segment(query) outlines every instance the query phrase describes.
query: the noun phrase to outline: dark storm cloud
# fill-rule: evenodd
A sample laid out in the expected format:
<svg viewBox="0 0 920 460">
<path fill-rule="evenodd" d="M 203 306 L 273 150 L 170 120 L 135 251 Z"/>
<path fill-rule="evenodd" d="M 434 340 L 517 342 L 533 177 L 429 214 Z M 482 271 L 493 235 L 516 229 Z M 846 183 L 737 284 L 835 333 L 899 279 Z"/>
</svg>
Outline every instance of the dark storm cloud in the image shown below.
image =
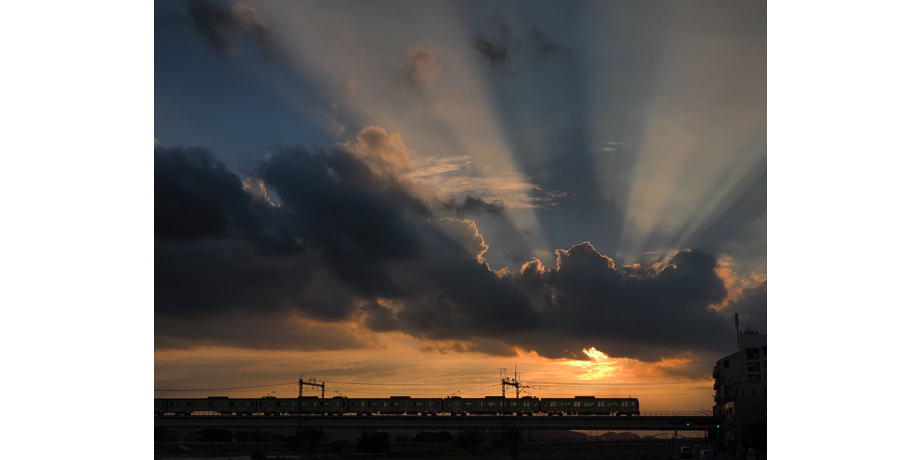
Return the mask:
<svg viewBox="0 0 920 460">
<path fill-rule="evenodd" d="M 651 361 L 684 350 L 717 347 L 716 336 L 729 332 L 724 317 L 707 307 L 723 300 L 726 295 L 724 284 L 715 272 L 716 262 L 712 256 L 694 250 L 677 252 L 665 266 L 640 270 L 618 270 L 613 260 L 599 253 L 588 243 L 582 243 L 567 250 L 557 250 L 557 269 L 545 269 L 537 262 L 528 263 L 514 281 L 520 290 L 526 293 L 539 311 L 546 327 L 542 334 L 518 337 L 519 343 L 550 357 L 579 356 L 581 350 L 593 346 L 612 356 L 626 356 Z"/>
<path fill-rule="evenodd" d="M 196 31 L 206 43 L 210 47 L 222 58 L 229 58 L 234 48 L 234 37 L 247 37 L 253 39 L 261 49 L 263 59 L 281 59 L 283 54 L 275 43 L 273 36 L 260 13 L 253 7 L 242 2 L 228 3 L 215 2 L 210 0 L 189 0 L 186 4 L 186 12 L 191 23 Z"/>
<path fill-rule="evenodd" d="M 201 346 L 226 346 L 231 347 L 243 345 L 247 348 L 256 349 L 282 349 L 308 351 L 315 350 L 336 350 L 361 348 L 368 345 L 366 339 L 358 336 L 347 328 L 325 323 L 304 323 L 291 316 L 275 313 L 232 312 L 216 318 L 198 319 L 166 317 L 162 316 L 157 318 L 158 333 L 155 337 L 155 349 L 186 349 Z"/>
<path fill-rule="evenodd" d="M 156 158 L 155 163 L 155 237 L 165 239 L 188 239 L 223 236 L 227 234 L 230 221 L 244 217 L 248 196 L 241 188 L 239 178 L 227 170 L 208 150 L 199 148 L 164 150 L 159 143 L 155 143 Z"/>
<path fill-rule="evenodd" d="M 205 317 L 233 310 L 253 310 L 270 311 L 285 308 L 298 309 L 318 319 L 340 320 L 350 315 L 351 294 L 349 290 L 329 290 L 338 282 L 325 272 L 318 254 L 305 244 L 300 231 L 286 211 L 245 192 L 242 181 L 205 149 L 169 149 L 155 146 L 155 305 L 158 313 L 172 316 Z"/>
<path fill-rule="evenodd" d="M 365 160 L 342 149 L 309 151 L 300 147 L 282 147 L 260 164 L 258 172 L 262 179 L 277 192 L 296 227 L 308 244 L 320 253 L 326 266 L 364 295 L 370 296 L 399 294 L 401 289 L 391 278 L 386 269 L 386 264 L 420 256 L 419 239 L 419 223 L 431 215 L 425 204 L 410 193 L 396 177 L 379 173 Z"/>
<path fill-rule="evenodd" d="M 155 191 L 158 227 L 155 237 L 156 273 L 155 303 L 158 317 L 215 318 L 232 311 L 294 311 L 306 317 L 328 321 L 342 321 L 359 315 L 359 308 L 380 297 L 407 299 L 408 305 L 395 324 L 419 335 L 450 336 L 450 322 L 422 332 L 424 305 L 440 305 L 453 313 L 432 309 L 440 318 L 464 324 L 465 334 L 487 322 L 486 332 L 515 329 L 529 313 L 526 300 L 479 261 L 477 255 L 486 249 L 474 226 L 457 221 L 451 230 L 432 217 L 432 210 L 380 159 L 338 148 L 330 150 L 281 147 L 257 166 L 257 174 L 281 205 L 244 191 L 244 183 L 203 149 L 167 149 L 155 147 Z M 364 307 L 365 323 L 374 330 L 391 330 L 386 311 Z M 158 335 L 173 337 L 167 320 L 157 323 Z M 242 335 L 241 343 L 252 337 Z"/>
<path fill-rule="evenodd" d="M 610 355 L 654 360 L 691 350 L 709 350 L 723 344 L 718 338 L 731 333 L 726 317 L 709 308 L 727 298 L 724 282 L 715 274 L 716 258 L 696 250 L 680 251 L 662 265 L 621 267 L 585 242 L 557 252 L 557 268 L 545 268 L 537 260 L 524 265 L 518 273 L 493 271 L 480 257 L 489 249 L 472 220 L 435 217 L 448 208 L 424 199 L 394 165 L 372 151 L 350 151 L 347 145 L 328 150 L 282 146 L 256 166 L 257 179 L 241 180 L 203 149 L 171 149 L 155 146 L 156 270 L 155 285 L 158 347 L 172 347 L 214 344 L 268 348 L 311 349 L 323 346 L 305 338 L 291 318 L 306 318 L 334 323 L 358 321 L 371 331 L 401 331 L 420 338 L 463 343 L 462 350 L 507 355 L 515 346 L 551 357 L 584 357 L 580 350 L 594 346 Z M 470 196 L 449 209 L 455 212 L 498 212 Z M 253 332 L 232 334 L 249 314 L 266 318 Z M 365 343 L 351 336 L 329 342 L 329 347 L 360 347 Z M 277 337 L 260 339 L 275 329 Z M 207 325 L 200 332 L 189 324 Z"/>
</svg>

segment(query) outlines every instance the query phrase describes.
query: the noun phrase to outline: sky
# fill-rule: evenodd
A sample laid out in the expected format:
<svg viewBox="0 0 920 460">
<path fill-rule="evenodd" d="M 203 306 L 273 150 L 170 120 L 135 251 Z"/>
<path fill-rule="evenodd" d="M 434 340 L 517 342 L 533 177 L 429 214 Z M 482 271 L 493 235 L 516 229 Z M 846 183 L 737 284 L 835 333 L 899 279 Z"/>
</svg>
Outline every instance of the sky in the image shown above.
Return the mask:
<svg viewBox="0 0 920 460">
<path fill-rule="evenodd" d="M 273 95 L 276 101 L 312 101 L 317 87 L 303 82 L 297 99 L 283 95 L 284 83 L 301 81 L 290 65 L 295 39 L 283 38 L 278 15 L 265 3 L 253 3 L 288 63 L 270 68 L 259 46 L 258 32 L 226 34 L 236 51 L 224 60 L 186 19 L 163 26 L 164 3 L 102 1 L 98 2 L 12 2 L 5 10 L 12 19 L 1 31 L 6 67 L 3 86 L 3 225 L 0 231 L 4 275 L 0 280 L 5 330 L 0 336 L 8 377 L 0 381 L 18 442 L 6 447 L 27 456 L 40 443 L 45 451 L 98 451 L 99 426 L 104 429 L 113 459 L 148 444 L 153 422 L 148 407 L 151 388 L 219 387 L 294 382 L 298 375 L 350 383 L 379 356 L 398 359 L 388 348 L 325 350 L 326 356 L 295 349 L 205 345 L 181 349 L 157 346 L 163 325 L 156 294 L 157 239 L 148 236 L 155 228 L 155 174 L 151 174 L 149 141 L 152 136 L 168 148 L 205 147 L 241 181 L 253 176 L 255 164 L 275 147 L 296 144 L 327 149 L 352 140 L 368 125 L 395 133 L 422 158 L 442 153 L 422 147 L 424 131 L 411 133 L 395 120 L 358 122 L 339 138 L 335 127 L 323 128 L 322 105 L 286 126 L 275 118 L 301 109 L 294 103 L 244 119 L 257 95 Z M 770 447 L 808 457 L 870 452 L 881 457 L 903 455 L 901 442 L 879 443 L 878 439 L 911 439 L 914 427 L 903 419 L 914 409 L 912 378 L 900 352 L 915 347 L 911 326 L 919 319 L 912 302 L 918 272 L 911 265 L 916 250 L 914 141 L 920 72 L 915 60 L 917 4 L 884 0 L 867 9 L 862 2 L 770 2 L 768 9 L 769 220 L 771 372 Z M 547 13 L 529 24 L 520 19 L 523 9 L 465 2 L 455 10 L 482 8 L 475 18 L 454 13 L 427 36 L 461 30 L 453 49 L 465 54 L 480 83 L 505 86 L 464 96 L 462 102 L 490 101 L 489 108 L 521 100 L 522 65 L 534 65 L 520 44 L 534 26 L 579 53 L 599 29 L 573 26 L 565 33 L 552 23 L 572 17 Z M 374 386 L 379 391 L 406 390 L 408 378 L 422 379 L 435 370 L 449 377 L 453 358 L 482 363 L 454 381 L 495 384 L 499 369 L 517 366 L 525 382 L 579 382 L 574 367 L 604 369 L 593 360 L 560 360 L 539 355 L 531 361 L 474 352 L 441 354 L 431 341 L 393 330 L 393 339 L 366 333 L 428 368 L 410 375 L 408 365 L 390 367 L 370 380 L 404 383 L 398 388 Z M 665 15 L 675 5 L 656 4 L 663 19 L 639 23 L 640 14 L 603 15 L 595 12 L 627 6 L 577 3 L 583 20 L 619 22 L 603 31 L 633 31 L 594 49 L 633 58 L 633 66 L 611 66 L 609 79 L 592 70 L 590 91 L 608 88 L 603 100 L 614 110 L 661 82 L 630 74 L 643 61 L 626 46 L 690 46 L 692 40 L 647 40 L 653 34 L 728 14 L 732 5 Z M 207 123 L 196 123 L 197 135 L 181 140 L 164 131 L 163 45 L 166 36 L 183 41 L 172 56 L 189 58 L 174 70 L 210 62 L 212 73 L 187 73 L 186 78 L 198 77 L 197 89 L 174 102 L 221 103 Z M 709 373 L 695 373 L 697 380 L 660 372 L 668 361 L 633 358 L 584 334 L 584 346 L 594 347 L 621 366 L 634 364 L 626 385 L 664 388 L 639 393 L 644 408 L 709 407 L 709 394 L 680 404 L 655 400 L 694 382 L 711 389 Z M 36 395 L 55 395 L 119 405 L 116 425 L 109 411 L 58 411 L 73 429 L 55 432 L 62 442 L 47 444 L 47 433 L 29 427 L 46 423 L 46 412 L 34 410 Z M 870 393 L 880 402 L 872 409 L 890 423 L 862 425 L 859 436 L 840 443 L 813 442 L 841 436 L 836 423 L 801 426 L 802 413 L 839 421 L 853 416 L 840 399 Z M 457 72 L 446 56 L 420 36 L 401 45 L 390 64 L 371 47 L 388 43 L 378 36 L 366 44 L 370 59 L 393 82 L 417 46 L 429 51 L 440 69 L 427 88 L 433 92 Z M 554 252 L 586 241 L 624 268 L 627 250 L 613 250 L 570 216 L 560 222 L 583 227 L 573 240 L 548 244 L 544 267 L 555 268 Z M 355 58 L 360 35 L 382 25 L 383 13 L 317 44 L 350 51 L 340 58 Z M 341 85 L 333 67 L 319 66 L 316 53 L 308 63 L 312 81 L 330 81 L 331 91 L 364 88 L 375 81 L 355 72 Z M 499 133 L 528 126 L 539 114 L 562 115 L 561 109 L 542 112 L 522 109 L 491 118 Z M 200 98 L 232 81 L 254 81 L 265 80 L 234 95 L 248 98 L 233 112 L 226 98 Z M 502 66 L 499 28 L 490 18 L 497 14 L 509 25 L 518 44 L 507 68 Z M 487 233 L 487 214 L 469 215 L 490 247 L 483 258 L 498 270 L 499 235 Z M 253 126 L 265 119 L 276 138 L 246 147 L 243 127 Z M 643 196 L 675 186 L 662 182 L 616 188 L 602 181 L 609 196 L 626 198 L 634 186 L 648 186 Z M 549 193 L 569 190 L 545 181 L 560 168 L 554 163 L 543 178 L 526 172 L 525 179 Z M 367 4 L 319 25 L 331 32 Z M 625 116 L 600 125 L 636 135 Z M 738 265 L 757 259 L 698 245 L 710 255 L 727 252 Z M 206 137 L 204 132 L 213 119 L 232 126 Z M 386 24 L 426 26 L 404 14 Z M 735 268 L 740 280 L 767 270 Z M 651 173 L 652 154 L 633 145 Z M 228 155 L 238 143 L 254 160 Z M 723 227 L 697 220 L 701 235 Z M 802 381 L 821 382 L 821 391 L 803 391 Z M 725 33 L 706 20 L 699 33 Z M 271 385 L 240 392 L 246 395 L 273 392 Z M 463 116 L 451 122 L 457 127 L 482 120 Z M 189 17 L 186 8 L 176 3 L 172 17 Z M 501 141 L 524 143 L 528 136 L 502 136 Z M 665 54 L 656 53 L 651 61 L 665 69 Z M 516 212 L 510 197 L 502 197 L 505 212 Z M 735 208 L 719 202 L 725 216 L 736 216 Z M 344 375 L 312 373 L 334 366 Z M 599 104 L 584 119 L 600 120 Z M 281 205 L 284 200 L 269 184 L 267 191 Z M 528 1 L 528 16 L 544 10 Z M 698 198 L 691 189 L 676 198 Z M 489 140 L 482 133 L 463 142 Z M 357 386 L 337 383 L 348 394 Z M 657 102 L 693 102 L 669 97 Z M 276 387 L 296 396 L 296 387 Z M 571 31 L 587 34 L 576 42 Z M 875 369 L 885 369 L 883 385 Z M 701 369 L 714 360 L 698 359 Z M 669 54 L 697 60 L 693 54 Z M 700 352 L 695 341 L 685 347 Z"/>
<path fill-rule="evenodd" d="M 635 396 L 646 410 L 696 410 L 712 408 L 712 365 L 736 349 L 733 315 L 739 314 L 741 326 L 767 333 L 767 23 L 765 2 L 334 2 L 230 1 L 156 1 L 154 11 L 154 355 L 156 396 L 207 396 L 210 390 L 232 396 L 296 396 L 298 376 L 327 382 L 327 395 L 500 395 L 499 369 L 518 370 L 530 396 Z"/>
</svg>

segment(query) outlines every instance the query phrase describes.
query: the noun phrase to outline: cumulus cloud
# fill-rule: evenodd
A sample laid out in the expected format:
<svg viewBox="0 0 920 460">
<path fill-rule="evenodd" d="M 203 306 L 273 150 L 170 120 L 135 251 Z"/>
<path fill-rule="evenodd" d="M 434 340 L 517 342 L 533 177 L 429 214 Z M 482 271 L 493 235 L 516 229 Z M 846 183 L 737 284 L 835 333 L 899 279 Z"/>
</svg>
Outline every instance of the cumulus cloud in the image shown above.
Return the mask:
<svg viewBox="0 0 920 460">
<path fill-rule="evenodd" d="M 410 54 L 408 61 L 399 72 L 399 78 L 409 86 L 424 92 L 436 78 L 440 72 L 440 67 L 435 60 L 433 54 L 428 50 L 421 48 L 414 48 Z"/>
<path fill-rule="evenodd" d="M 546 328 L 541 333 L 521 338 L 520 344 L 549 357 L 586 357 L 581 350 L 594 346 L 613 356 L 628 357 L 651 360 L 690 349 L 706 349 L 718 347 L 718 335 L 729 333 L 725 317 L 708 308 L 711 304 L 721 302 L 726 295 L 724 286 L 715 272 L 716 260 L 712 256 L 693 250 L 676 252 L 667 263 L 640 271 L 633 267 L 624 270 L 618 269 L 614 260 L 600 253 L 589 243 L 584 242 L 565 250 L 557 250 L 557 265 L 555 269 L 545 267 L 537 260 L 525 264 L 520 272 L 512 278 L 520 291 L 525 293 L 540 313 Z"/>
<path fill-rule="evenodd" d="M 357 141 L 350 141 L 345 143 L 346 148 L 366 157 L 371 164 L 387 164 L 406 170 L 411 169 L 411 164 L 409 159 L 411 152 L 405 145 L 400 133 L 388 134 L 385 128 L 375 126 L 366 126 L 357 135 Z"/>
<path fill-rule="evenodd" d="M 484 263 L 483 256 L 489 247 L 485 242 L 476 225 L 475 221 L 449 218 L 445 218 L 436 221 L 438 225 L 444 232 L 448 236 L 458 243 L 479 263 Z"/>
<path fill-rule="evenodd" d="M 242 2 L 229 3 L 220 3 L 209 0 L 189 0 L 186 5 L 186 12 L 194 28 L 210 48 L 222 58 L 229 58 L 234 51 L 234 37 L 246 37 L 254 40 L 261 50 L 264 59 L 280 59 L 283 55 L 280 48 L 276 45 L 273 36 L 261 14 L 252 6 Z"/>
</svg>

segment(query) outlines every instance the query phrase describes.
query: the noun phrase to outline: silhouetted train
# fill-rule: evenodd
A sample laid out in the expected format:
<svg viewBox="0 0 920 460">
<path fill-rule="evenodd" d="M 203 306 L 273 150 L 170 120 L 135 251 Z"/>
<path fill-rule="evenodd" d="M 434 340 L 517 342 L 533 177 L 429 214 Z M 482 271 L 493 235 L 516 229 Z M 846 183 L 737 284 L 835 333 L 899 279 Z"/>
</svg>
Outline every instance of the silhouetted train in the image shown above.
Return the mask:
<svg viewBox="0 0 920 460">
<path fill-rule="evenodd" d="M 516 415 L 621 415 L 630 416 L 639 414 L 639 403 L 637 398 L 597 398 L 593 396 L 576 396 L 572 398 L 538 398 L 534 397 L 510 398 L 499 396 L 489 396 L 482 398 L 463 398 L 455 396 L 444 398 L 414 398 L 407 396 L 392 396 L 388 398 L 350 398 L 339 396 L 328 399 L 322 399 L 316 396 L 302 397 L 300 409 L 297 404 L 299 398 L 279 398 L 273 397 L 251 398 L 231 398 L 224 396 L 212 396 L 204 398 L 155 398 L 155 415 L 191 415 L 197 412 L 217 413 L 223 415 L 343 415 L 347 414 L 362 415 Z"/>
</svg>

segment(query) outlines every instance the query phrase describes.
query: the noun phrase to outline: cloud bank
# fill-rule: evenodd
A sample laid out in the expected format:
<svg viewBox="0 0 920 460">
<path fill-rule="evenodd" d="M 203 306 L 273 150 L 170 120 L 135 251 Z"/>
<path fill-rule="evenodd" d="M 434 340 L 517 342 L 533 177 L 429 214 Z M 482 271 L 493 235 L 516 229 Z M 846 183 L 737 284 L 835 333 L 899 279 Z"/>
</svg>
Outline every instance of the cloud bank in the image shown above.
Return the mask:
<svg viewBox="0 0 920 460">
<path fill-rule="evenodd" d="M 608 355 L 652 361 L 689 351 L 721 349 L 734 338 L 725 313 L 718 310 L 730 295 L 717 258 L 697 250 L 677 251 L 661 264 L 621 266 L 586 241 L 556 252 L 556 267 L 546 267 L 536 258 L 516 269 L 488 266 L 488 246 L 474 220 L 479 214 L 504 212 L 501 206 L 468 196 L 463 199 L 438 199 L 438 190 L 413 181 L 411 153 L 397 134 L 369 126 L 355 140 L 325 150 L 281 145 L 259 163 L 245 179 L 231 172 L 206 149 L 155 147 L 155 269 L 156 347 L 179 348 L 217 344 L 253 348 L 309 350 L 374 347 L 373 332 L 401 332 L 421 339 L 455 344 L 430 348 L 439 351 L 476 351 L 500 355 L 534 351 L 545 357 L 587 359 L 583 350 L 595 347 Z M 734 298 L 730 304 L 758 318 L 761 287 L 765 306 L 765 282 Z M 323 324 L 328 326 L 323 334 L 312 333 Z"/>
</svg>

